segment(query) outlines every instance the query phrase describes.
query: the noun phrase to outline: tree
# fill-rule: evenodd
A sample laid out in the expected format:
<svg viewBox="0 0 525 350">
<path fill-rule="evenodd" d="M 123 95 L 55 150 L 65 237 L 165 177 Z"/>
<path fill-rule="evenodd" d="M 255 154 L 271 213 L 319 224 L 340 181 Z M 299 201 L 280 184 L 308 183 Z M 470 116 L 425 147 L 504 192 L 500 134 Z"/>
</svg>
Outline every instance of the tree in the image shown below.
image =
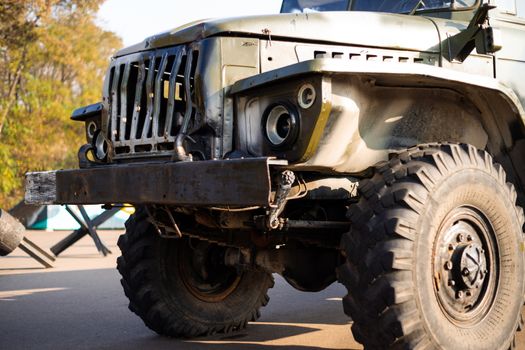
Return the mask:
<svg viewBox="0 0 525 350">
<path fill-rule="evenodd" d="M 66 167 L 73 167 L 77 165 L 76 152 L 83 141 L 83 124 L 70 121 L 69 117 L 74 108 L 100 101 L 103 79 L 110 55 L 121 45 L 120 39 L 113 34 L 98 27 L 95 20 L 97 11 L 103 0 L 0 0 L 0 207 L 9 207 L 22 199 L 25 172 Z"/>
</svg>

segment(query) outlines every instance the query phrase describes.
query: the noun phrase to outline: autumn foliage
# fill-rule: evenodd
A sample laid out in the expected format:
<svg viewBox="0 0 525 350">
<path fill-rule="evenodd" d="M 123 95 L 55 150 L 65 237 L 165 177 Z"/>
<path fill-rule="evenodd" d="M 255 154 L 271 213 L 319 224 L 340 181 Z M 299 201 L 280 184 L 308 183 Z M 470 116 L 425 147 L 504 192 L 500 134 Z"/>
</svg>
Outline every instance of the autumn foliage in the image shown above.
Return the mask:
<svg viewBox="0 0 525 350">
<path fill-rule="evenodd" d="M 0 0 L 0 207 L 9 208 L 23 198 L 24 174 L 29 171 L 47 170 L 77 166 L 76 152 L 84 141 L 83 123 L 72 122 L 69 118 L 75 108 L 100 101 L 103 78 L 111 55 L 121 44 L 120 39 L 110 32 L 105 31 L 96 24 L 96 13 L 103 0 Z"/>
</svg>

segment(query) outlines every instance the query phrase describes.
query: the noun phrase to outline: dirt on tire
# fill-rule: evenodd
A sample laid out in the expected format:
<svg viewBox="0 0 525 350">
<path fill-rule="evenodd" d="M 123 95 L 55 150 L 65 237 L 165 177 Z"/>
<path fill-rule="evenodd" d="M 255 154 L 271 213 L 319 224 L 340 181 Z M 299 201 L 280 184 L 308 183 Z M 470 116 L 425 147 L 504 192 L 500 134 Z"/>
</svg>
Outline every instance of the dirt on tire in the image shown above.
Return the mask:
<svg viewBox="0 0 525 350">
<path fill-rule="evenodd" d="M 524 266 L 522 253 L 517 247 L 523 245 L 523 210 L 516 205 L 516 190 L 506 180 L 505 172 L 500 165 L 494 163 L 490 155 L 469 145 L 459 144 L 434 144 L 412 148 L 377 166 L 373 177 L 362 183 L 360 202 L 349 209 L 348 216 L 353 225 L 351 231 L 342 237 L 342 245 L 348 261 L 338 269 L 338 280 L 345 285 L 350 293 L 343 299 L 344 311 L 354 319 L 352 329 L 355 339 L 369 349 L 402 348 L 445 349 L 513 349 L 515 332 L 522 324 L 520 312 L 523 300 L 514 296 L 524 294 Z M 486 220 L 490 233 L 486 238 L 480 233 L 480 244 L 488 245 L 484 271 L 478 286 L 467 289 L 474 301 L 463 310 L 449 309 L 448 294 L 459 302 L 464 296 L 458 285 L 463 286 L 462 277 L 450 274 L 448 285 L 440 281 L 456 268 L 448 260 L 442 274 L 437 247 L 441 231 L 449 232 L 439 226 L 454 210 L 476 216 L 479 211 Z M 457 247 L 460 255 L 470 248 L 469 243 L 449 243 L 451 256 Z M 459 225 L 461 220 L 455 218 L 450 225 Z M 443 290 L 449 288 L 451 293 Z"/>
</svg>

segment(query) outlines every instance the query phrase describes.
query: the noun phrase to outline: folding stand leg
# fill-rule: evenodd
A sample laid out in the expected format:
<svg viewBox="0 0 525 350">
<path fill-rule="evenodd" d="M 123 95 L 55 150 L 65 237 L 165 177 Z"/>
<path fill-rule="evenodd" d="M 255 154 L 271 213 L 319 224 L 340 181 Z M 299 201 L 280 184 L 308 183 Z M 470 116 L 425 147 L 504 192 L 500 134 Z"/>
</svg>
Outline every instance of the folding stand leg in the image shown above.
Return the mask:
<svg viewBox="0 0 525 350">
<path fill-rule="evenodd" d="M 47 268 L 53 267 L 53 263 L 56 259 L 53 257 L 37 245 L 25 237 L 24 237 L 22 241 L 18 247 L 29 255 L 34 259 Z"/>
<path fill-rule="evenodd" d="M 78 241 L 87 234 L 88 234 L 88 230 L 83 228 L 81 228 L 74 231 L 69 235 L 54 245 L 50 248 L 51 252 L 56 256 L 57 256 Z"/>
<path fill-rule="evenodd" d="M 96 231 L 95 227 L 94 227 L 92 222 L 87 213 L 82 205 L 79 205 L 78 207 L 86 225 L 89 233 L 95 244 L 99 252 L 105 256 L 112 253 L 102 242 Z"/>
<path fill-rule="evenodd" d="M 107 254 L 111 254 L 111 252 L 104 244 L 98 235 L 96 228 L 105 222 L 117 213 L 120 209 L 115 208 L 105 211 L 92 220 L 89 217 L 83 206 L 79 204 L 78 208 L 83 218 L 81 218 L 74 212 L 70 206 L 66 205 L 65 207 L 68 212 L 80 226 L 80 229 L 75 230 L 69 235 L 54 245 L 51 250 L 56 257 L 86 235 L 89 234 L 92 238 L 98 250 L 102 255 L 107 256 Z"/>
<path fill-rule="evenodd" d="M 80 219 L 77 214 L 70 209 L 67 205 L 66 209 L 79 224 L 82 227 L 74 231 L 69 235 L 57 243 L 50 249 L 56 257 L 86 235 L 89 234 L 89 230 L 83 220 Z M 92 226 L 96 228 L 101 225 L 116 214 L 120 210 L 117 208 L 113 208 L 103 212 L 98 216 L 91 221 Z"/>
</svg>

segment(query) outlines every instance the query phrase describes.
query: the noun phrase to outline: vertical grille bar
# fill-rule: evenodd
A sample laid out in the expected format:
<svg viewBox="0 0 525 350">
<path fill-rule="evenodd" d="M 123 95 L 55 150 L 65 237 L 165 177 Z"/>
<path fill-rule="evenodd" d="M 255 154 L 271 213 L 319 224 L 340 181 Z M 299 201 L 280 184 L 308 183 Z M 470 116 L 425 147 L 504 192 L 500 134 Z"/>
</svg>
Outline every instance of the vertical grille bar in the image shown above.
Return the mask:
<svg viewBox="0 0 525 350">
<path fill-rule="evenodd" d="M 139 62 L 139 66 L 137 83 L 134 104 L 132 122 L 130 136 L 130 140 L 136 140 L 137 126 L 139 119 L 141 107 L 142 94 L 143 90 L 144 81 L 146 77 L 146 70 L 145 63 L 142 57 Z"/>
<path fill-rule="evenodd" d="M 190 49 L 187 53 L 186 58 L 186 64 L 184 77 L 185 81 L 185 97 L 186 109 L 184 118 L 183 123 L 181 127 L 180 134 L 186 134 L 188 130 L 191 119 L 193 108 L 192 98 L 191 93 L 191 77 L 193 54 L 193 50 Z"/>
<path fill-rule="evenodd" d="M 120 88 L 120 93 L 121 95 L 120 100 L 121 104 L 120 113 L 120 128 L 118 138 L 120 141 L 125 140 L 125 136 L 127 119 L 127 111 L 128 107 L 127 98 L 127 93 L 129 77 L 131 68 L 131 64 L 126 64 L 124 71 Z"/>
<path fill-rule="evenodd" d="M 168 54 L 167 52 L 163 54 L 156 79 L 155 83 L 154 112 L 153 116 L 152 135 L 153 139 L 157 137 L 159 133 L 159 120 L 161 109 L 161 100 L 163 97 L 162 88 L 163 90 L 163 77 L 167 66 L 168 60 Z"/>
<path fill-rule="evenodd" d="M 120 64 L 115 64 L 115 71 L 113 79 L 113 83 L 111 89 L 111 133 L 110 137 L 112 141 L 115 141 L 116 136 L 115 132 L 117 129 L 118 103 L 118 87 L 120 79 Z"/>
<path fill-rule="evenodd" d="M 168 104 L 165 127 L 163 136 L 166 138 L 170 136 L 171 131 L 175 117 L 175 111 L 176 95 L 175 97 L 177 82 L 177 76 L 180 69 L 181 64 L 184 51 L 182 48 L 175 52 L 175 58 L 170 75 L 169 87 Z"/>
<path fill-rule="evenodd" d="M 149 132 L 153 110 L 153 99 L 154 97 L 153 86 L 155 75 L 156 57 L 151 55 L 150 59 L 150 63 L 148 71 L 148 75 L 146 84 L 147 102 L 147 110 L 146 114 L 143 128 L 142 133 L 142 138 L 147 138 Z"/>
</svg>

